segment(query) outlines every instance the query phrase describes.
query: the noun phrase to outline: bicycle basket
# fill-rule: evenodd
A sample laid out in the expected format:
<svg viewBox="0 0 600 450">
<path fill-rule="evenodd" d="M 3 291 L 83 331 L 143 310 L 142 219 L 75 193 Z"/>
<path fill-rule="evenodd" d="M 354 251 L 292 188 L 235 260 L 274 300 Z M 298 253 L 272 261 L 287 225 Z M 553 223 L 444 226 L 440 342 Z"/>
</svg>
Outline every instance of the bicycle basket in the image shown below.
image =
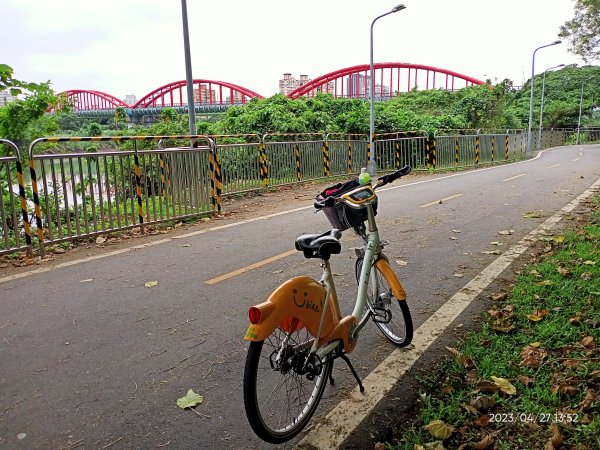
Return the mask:
<svg viewBox="0 0 600 450">
<path fill-rule="evenodd" d="M 323 210 L 332 227 L 343 231 L 348 229 L 357 227 L 364 223 L 368 218 L 367 207 L 364 205 L 351 205 L 345 201 L 341 201 L 332 206 L 325 206 Z M 357 180 L 352 180 L 345 183 L 339 183 L 322 191 L 315 199 L 322 200 L 328 197 L 334 197 L 338 198 L 344 194 L 349 192 L 360 186 Z M 374 214 L 377 215 L 377 197 L 372 203 Z"/>
</svg>

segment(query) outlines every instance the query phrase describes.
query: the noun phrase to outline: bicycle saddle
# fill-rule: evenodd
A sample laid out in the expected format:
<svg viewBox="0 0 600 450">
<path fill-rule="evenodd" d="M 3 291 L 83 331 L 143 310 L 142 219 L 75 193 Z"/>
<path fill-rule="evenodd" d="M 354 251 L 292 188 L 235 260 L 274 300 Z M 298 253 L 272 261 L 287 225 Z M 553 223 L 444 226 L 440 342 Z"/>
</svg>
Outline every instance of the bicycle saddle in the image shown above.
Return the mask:
<svg viewBox="0 0 600 450">
<path fill-rule="evenodd" d="M 295 245 L 296 249 L 303 252 L 305 258 L 319 258 L 324 260 L 328 260 L 332 254 L 339 254 L 341 251 L 341 244 L 339 240 L 343 234 L 337 229 L 333 229 L 321 234 L 310 234 L 302 235 L 296 239 Z"/>
</svg>

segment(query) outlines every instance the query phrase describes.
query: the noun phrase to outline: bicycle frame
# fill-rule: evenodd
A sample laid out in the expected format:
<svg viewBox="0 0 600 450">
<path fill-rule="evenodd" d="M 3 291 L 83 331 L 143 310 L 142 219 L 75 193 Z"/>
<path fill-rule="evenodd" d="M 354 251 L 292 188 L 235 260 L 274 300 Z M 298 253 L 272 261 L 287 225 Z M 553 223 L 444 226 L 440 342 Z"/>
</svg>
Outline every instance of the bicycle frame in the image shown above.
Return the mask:
<svg viewBox="0 0 600 450">
<path fill-rule="evenodd" d="M 342 318 L 340 312 L 334 280 L 329 261 L 322 261 L 323 274 L 319 282 L 308 276 L 295 277 L 287 281 L 277 288 L 266 301 L 250 308 L 249 314 L 251 323 L 243 339 L 251 341 L 263 341 L 279 326 L 289 334 L 305 326 L 314 338 L 311 344 L 311 352 L 316 354 L 321 358 L 336 348 L 341 341 L 344 349 L 348 353 L 354 349 L 360 331 L 368 320 L 370 312 L 363 316 L 367 298 L 369 281 L 374 264 L 380 270 L 386 279 L 396 299 L 405 300 L 406 296 L 401 285 L 382 252 L 382 247 L 371 202 L 367 203 L 368 221 L 367 238 L 356 300 L 352 314 Z"/>
</svg>

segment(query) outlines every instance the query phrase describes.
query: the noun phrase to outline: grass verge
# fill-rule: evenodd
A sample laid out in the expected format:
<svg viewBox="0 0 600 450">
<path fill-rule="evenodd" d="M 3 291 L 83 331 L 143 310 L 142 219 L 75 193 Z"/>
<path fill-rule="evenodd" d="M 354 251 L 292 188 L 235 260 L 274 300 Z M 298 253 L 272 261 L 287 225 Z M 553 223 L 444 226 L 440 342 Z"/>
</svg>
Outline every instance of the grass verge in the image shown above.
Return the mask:
<svg viewBox="0 0 600 450">
<path fill-rule="evenodd" d="M 581 217 L 580 225 L 560 234 L 541 237 L 531 261 L 519 274 L 511 292 L 499 292 L 490 296 L 491 306 L 482 319 L 481 328 L 466 335 L 456 348 L 446 347 L 449 357 L 433 371 L 435 375 L 419 377 L 419 398 L 415 410 L 400 418 L 389 442 L 376 444 L 376 448 L 421 450 L 426 449 L 600 449 L 600 286 L 600 195 L 588 203 L 590 207 Z"/>
</svg>

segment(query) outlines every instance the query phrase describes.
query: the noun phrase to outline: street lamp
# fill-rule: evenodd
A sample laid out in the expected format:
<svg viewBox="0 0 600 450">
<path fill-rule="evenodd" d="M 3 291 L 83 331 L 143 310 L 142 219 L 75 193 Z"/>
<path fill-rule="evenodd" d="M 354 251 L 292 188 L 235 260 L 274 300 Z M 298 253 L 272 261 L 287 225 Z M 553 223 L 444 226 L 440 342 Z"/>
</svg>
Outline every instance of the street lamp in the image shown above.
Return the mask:
<svg viewBox="0 0 600 450">
<path fill-rule="evenodd" d="M 593 76 L 587 78 L 587 79 L 583 81 L 581 89 L 580 102 L 579 114 L 577 131 L 576 140 L 576 144 L 579 145 L 580 141 L 580 128 L 581 120 L 582 110 L 583 92 L 585 83 L 586 83 L 593 78 L 595 77 Z"/>
<path fill-rule="evenodd" d="M 538 136 L 537 149 L 541 149 L 541 139 L 542 129 L 543 115 L 544 101 L 545 81 L 546 73 L 551 70 L 557 68 L 566 66 L 563 64 L 559 64 L 561 65 L 554 66 L 545 70 L 543 75 L 543 79 L 541 95 L 541 103 L 540 114 L 539 127 Z"/>
<path fill-rule="evenodd" d="M 189 36 L 188 26 L 187 7 L 186 0 L 181 0 L 182 14 L 183 32 L 184 42 L 185 64 L 186 73 L 187 95 L 190 135 L 197 135 L 195 116 L 195 108 L 193 90 L 193 83 L 191 63 Z"/>
<path fill-rule="evenodd" d="M 370 122 L 369 145 L 370 154 L 367 169 L 368 173 L 372 176 L 374 176 L 376 171 L 376 163 L 374 157 L 374 148 L 373 144 L 374 134 L 374 92 L 375 88 L 374 77 L 373 48 L 373 29 L 374 25 L 377 20 L 390 14 L 398 12 L 406 8 L 404 4 L 399 4 L 392 9 L 392 10 L 377 17 L 373 20 L 370 29 Z"/>
<path fill-rule="evenodd" d="M 563 41 L 557 40 L 550 44 L 544 45 L 539 47 L 534 50 L 532 58 L 532 70 L 531 79 L 530 106 L 528 126 L 528 130 L 527 153 L 531 152 L 532 134 L 533 105 L 534 80 L 535 75 L 534 71 L 535 59 L 535 54 L 539 49 L 559 44 Z"/>
</svg>

